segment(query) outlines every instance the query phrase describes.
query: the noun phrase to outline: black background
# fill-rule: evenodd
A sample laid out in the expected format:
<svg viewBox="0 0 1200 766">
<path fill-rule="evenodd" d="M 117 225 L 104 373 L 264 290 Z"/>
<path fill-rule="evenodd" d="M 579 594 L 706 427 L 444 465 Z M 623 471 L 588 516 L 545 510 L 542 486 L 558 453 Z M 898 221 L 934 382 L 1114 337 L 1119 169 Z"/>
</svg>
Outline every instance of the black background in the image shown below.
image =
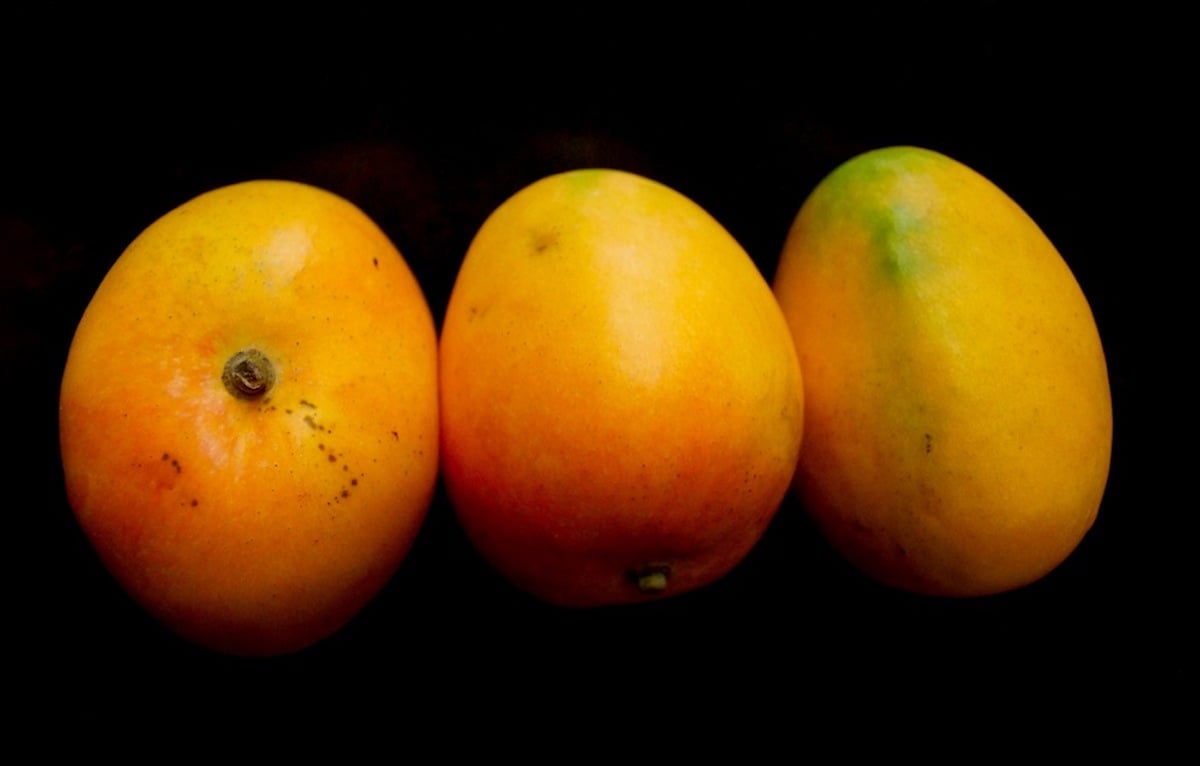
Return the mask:
<svg viewBox="0 0 1200 766">
<path fill-rule="evenodd" d="M 0 309 L 7 461 L 11 610 L 5 619 L 16 665 L 37 679 L 25 704 L 34 714 L 102 721 L 147 715 L 176 723 L 254 721 L 406 707 L 406 719 L 515 720 L 533 729 L 552 721 L 652 731 L 675 719 L 796 721 L 801 709 L 833 717 L 907 711 L 921 698 L 968 717 L 976 704 L 1013 696 L 1053 719 L 1065 697 L 1101 708 L 1131 699 L 1113 690 L 1146 679 L 1172 681 L 1151 665 L 1162 658 L 1149 528 L 1157 504 L 1144 479 L 1148 460 L 1131 447 L 1147 434 L 1138 403 L 1135 318 L 1147 308 L 1128 266 L 1129 178 L 1156 147 L 1131 132 L 1153 117 L 1141 28 L 1122 15 L 1058 16 L 992 2 L 814 9 L 803 6 L 763 16 L 691 9 L 664 22 L 643 17 L 644 9 L 590 9 L 526 15 L 325 9 L 310 19 L 207 10 L 176 18 L 79 18 L 51 4 L 47 13 L 8 12 L 0 152 Z M 891 144 L 920 144 L 957 158 L 989 177 L 1025 208 L 1055 243 L 1090 300 L 1108 356 L 1116 423 L 1112 470 L 1097 523 L 1073 556 L 1045 579 L 1013 593 L 973 600 L 928 599 L 892 591 L 861 578 L 823 545 L 795 499 L 786 500 L 763 541 L 734 573 L 703 591 L 638 607 L 578 611 L 544 606 L 509 587 L 474 556 L 440 490 L 416 546 L 385 590 L 344 631 L 297 655 L 256 661 L 214 655 L 178 640 L 129 601 L 96 559 L 66 506 L 57 446 L 57 389 L 74 325 L 109 266 L 144 226 L 185 200 L 223 184 L 265 176 L 306 181 L 346 196 L 376 220 L 405 254 L 440 322 L 459 262 L 488 212 L 519 188 L 551 172 L 585 166 L 617 167 L 648 175 L 690 196 L 730 229 L 769 280 L 789 224 L 809 191 L 836 165 L 862 151 Z"/>
</svg>

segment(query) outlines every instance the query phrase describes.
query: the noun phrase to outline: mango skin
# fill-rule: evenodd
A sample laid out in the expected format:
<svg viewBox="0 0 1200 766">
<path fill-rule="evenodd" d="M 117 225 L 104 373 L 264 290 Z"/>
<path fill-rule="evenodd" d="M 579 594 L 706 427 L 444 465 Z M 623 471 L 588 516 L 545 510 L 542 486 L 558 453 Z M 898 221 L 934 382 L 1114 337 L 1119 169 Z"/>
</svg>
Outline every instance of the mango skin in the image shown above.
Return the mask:
<svg viewBox="0 0 1200 766">
<path fill-rule="evenodd" d="M 830 543 L 858 568 L 886 585 L 931 595 L 974 596 L 1004 592 L 1039 580 L 1070 555 L 1096 520 L 1107 480 L 1113 437 L 1112 403 L 1105 358 L 1097 326 L 1081 288 L 1053 244 L 1021 208 L 990 181 L 959 162 L 927 149 L 899 146 L 867 152 L 839 166 L 815 188 L 798 213 L 783 248 L 773 287 L 790 327 L 805 376 L 805 438 L 793 487 Z"/>
</svg>

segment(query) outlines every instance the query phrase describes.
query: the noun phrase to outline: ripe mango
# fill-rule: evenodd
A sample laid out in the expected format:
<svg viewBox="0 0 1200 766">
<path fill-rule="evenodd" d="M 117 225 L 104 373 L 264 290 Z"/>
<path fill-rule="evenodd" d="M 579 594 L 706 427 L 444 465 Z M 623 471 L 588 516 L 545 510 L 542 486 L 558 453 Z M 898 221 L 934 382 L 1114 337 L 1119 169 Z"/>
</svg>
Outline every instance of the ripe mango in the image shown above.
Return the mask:
<svg viewBox="0 0 1200 766">
<path fill-rule="evenodd" d="M 848 160 L 820 182 L 801 207 L 784 244 L 773 287 L 791 329 L 805 378 L 805 440 L 793 486 L 830 543 L 863 571 L 887 585 L 927 594 L 965 596 L 997 593 L 1032 583 L 1056 567 L 1075 549 L 1096 518 L 1107 480 L 1113 436 L 1112 404 L 1104 352 L 1090 306 L 1067 264 L 1029 215 L 988 179 L 957 161 L 928 149 L 899 146 L 872 151 Z"/>
<path fill-rule="evenodd" d="M 487 218 L 469 248 L 450 297 L 440 343 L 443 475 L 460 523 L 481 554 L 511 582 L 548 603 L 580 607 L 633 603 L 681 594 L 716 581 L 731 571 L 760 539 L 790 486 L 803 433 L 803 381 L 786 324 L 767 282 L 735 239 L 699 205 L 664 184 L 617 170 L 587 169 L 547 176 L 517 192 Z"/>
</svg>

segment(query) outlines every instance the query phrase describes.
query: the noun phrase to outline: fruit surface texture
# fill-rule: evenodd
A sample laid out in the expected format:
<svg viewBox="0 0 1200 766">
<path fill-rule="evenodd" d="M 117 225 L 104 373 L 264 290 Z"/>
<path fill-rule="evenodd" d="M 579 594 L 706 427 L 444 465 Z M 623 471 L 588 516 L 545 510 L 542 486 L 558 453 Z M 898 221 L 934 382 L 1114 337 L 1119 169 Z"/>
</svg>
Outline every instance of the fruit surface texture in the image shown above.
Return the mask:
<svg viewBox="0 0 1200 766">
<path fill-rule="evenodd" d="M 442 446 L 444 479 L 461 524 L 484 557 L 517 586 L 550 603 L 573 606 L 633 603 L 689 591 L 719 579 L 736 566 L 760 539 L 788 489 L 802 436 L 803 397 L 800 371 L 785 321 L 765 279 L 736 240 L 697 204 L 659 182 L 615 170 L 580 170 L 549 176 L 515 193 L 486 220 L 471 244 L 451 293 L 441 337 Z"/>
<path fill-rule="evenodd" d="M 784 246 L 773 286 L 792 331 L 806 383 L 806 435 L 794 486 L 829 541 L 857 567 L 886 584 L 925 594 L 960 596 L 993 594 L 1026 585 L 1046 575 L 1074 551 L 1096 519 L 1107 479 L 1113 435 L 1112 403 L 1102 342 L 1087 300 L 1063 258 L 1031 218 L 997 186 L 965 165 L 933 151 L 912 147 L 891 147 L 861 154 L 838 167 L 816 187 L 799 211 Z"/>
<path fill-rule="evenodd" d="M 185 638 L 220 652 L 266 656 L 298 650 L 340 629 L 378 592 L 403 560 L 423 521 L 436 481 L 438 454 L 436 334 L 429 307 L 409 267 L 381 230 L 351 203 L 323 190 L 289 181 L 251 181 L 210 191 L 165 214 L 135 239 L 112 267 L 86 309 L 75 334 L 64 371 L 60 403 L 60 438 L 68 498 L 80 524 L 108 569 L 138 603 Z"/>
</svg>

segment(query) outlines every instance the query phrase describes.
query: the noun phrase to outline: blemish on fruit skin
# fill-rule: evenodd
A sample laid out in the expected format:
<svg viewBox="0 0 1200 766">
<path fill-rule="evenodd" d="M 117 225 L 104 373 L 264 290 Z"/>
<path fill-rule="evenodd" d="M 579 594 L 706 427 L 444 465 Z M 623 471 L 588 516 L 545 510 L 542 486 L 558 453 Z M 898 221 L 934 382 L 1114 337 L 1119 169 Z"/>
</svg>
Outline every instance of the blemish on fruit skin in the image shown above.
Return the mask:
<svg viewBox="0 0 1200 766">
<path fill-rule="evenodd" d="M 916 242 L 916 238 L 925 225 L 920 214 L 897 202 L 883 210 L 873 211 L 872 219 L 867 224 L 882 273 L 890 280 L 907 282 L 915 279 L 927 264 L 922 249 Z"/>
<path fill-rule="evenodd" d="M 161 459 L 165 462 L 169 462 L 174 469 L 177 474 L 182 472 L 181 466 L 177 459 L 172 458 L 169 454 L 164 452 Z"/>
<path fill-rule="evenodd" d="M 893 285 L 912 285 L 929 264 L 919 240 L 929 226 L 928 215 L 922 206 L 897 199 L 892 190 L 897 178 L 904 175 L 904 169 L 883 155 L 877 155 L 868 162 L 849 163 L 836 170 L 823 182 L 830 191 L 821 198 L 821 211 L 815 215 L 816 220 L 841 221 L 868 233 L 878 269 L 877 273 Z M 861 204 L 862 198 L 869 198 L 873 193 L 887 201 L 876 204 Z"/>
<path fill-rule="evenodd" d="M 931 452 L 932 445 L 932 441 L 930 433 L 924 433 L 924 450 L 927 455 Z"/>
<path fill-rule="evenodd" d="M 306 400 L 302 399 L 299 401 L 299 405 L 305 407 L 312 409 L 316 409 L 317 406 Z"/>
<path fill-rule="evenodd" d="M 551 228 L 552 229 L 536 231 L 532 233 L 532 241 L 533 251 L 535 255 L 540 255 L 557 247 L 559 243 L 559 233 L 557 229 Z"/>
</svg>

